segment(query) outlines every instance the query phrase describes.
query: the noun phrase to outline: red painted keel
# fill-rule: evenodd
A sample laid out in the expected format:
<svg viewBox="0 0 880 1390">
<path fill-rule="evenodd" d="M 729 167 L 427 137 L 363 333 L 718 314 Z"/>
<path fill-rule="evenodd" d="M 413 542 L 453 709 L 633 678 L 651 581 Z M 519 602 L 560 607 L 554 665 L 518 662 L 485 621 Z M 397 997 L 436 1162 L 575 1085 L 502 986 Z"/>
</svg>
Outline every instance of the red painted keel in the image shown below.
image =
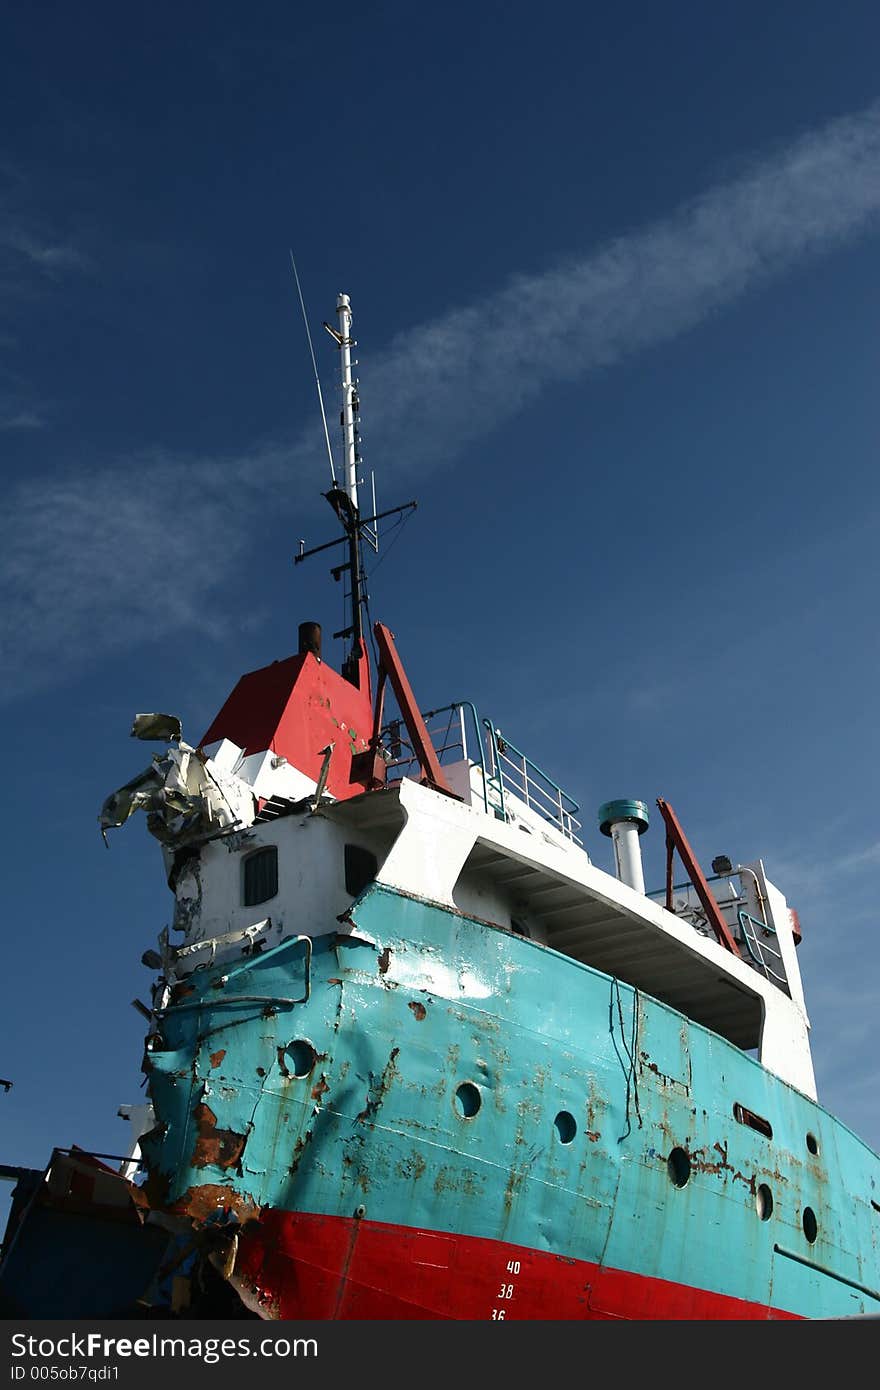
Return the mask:
<svg viewBox="0 0 880 1390">
<path fill-rule="evenodd" d="M 583 1320 L 591 1319 L 700 1320 L 786 1319 L 796 1315 L 758 1303 L 488 1239 L 440 1233 L 361 1220 L 269 1210 L 242 1232 L 234 1280 L 250 1302 L 268 1317 L 295 1320 L 357 1319 L 362 1320 L 441 1319 L 470 1320 Z"/>
</svg>

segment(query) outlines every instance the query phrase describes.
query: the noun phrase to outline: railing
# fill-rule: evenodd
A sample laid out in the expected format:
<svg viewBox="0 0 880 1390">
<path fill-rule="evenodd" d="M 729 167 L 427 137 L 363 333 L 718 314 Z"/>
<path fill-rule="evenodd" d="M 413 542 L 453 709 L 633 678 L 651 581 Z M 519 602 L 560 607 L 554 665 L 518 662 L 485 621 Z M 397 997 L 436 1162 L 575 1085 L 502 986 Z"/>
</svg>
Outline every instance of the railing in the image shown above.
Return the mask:
<svg viewBox="0 0 880 1390">
<path fill-rule="evenodd" d="M 582 827 L 577 817 L 579 806 L 541 769 L 505 738 L 488 719 L 480 720 L 474 704 L 468 702 L 456 702 L 437 709 L 423 712 L 422 716 L 441 765 L 457 760 L 466 760 L 480 767 L 483 808 L 503 821 L 507 819 L 506 795 L 513 795 L 577 845 L 583 844 L 578 834 Z M 409 740 L 402 720 L 396 718 L 383 727 L 381 737 L 389 781 L 401 780 L 418 763 L 418 759 Z"/>
<path fill-rule="evenodd" d="M 489 755 L 489 781 L 498 791 L 503 812 L 505 791 L 509 791 L 575 843 L 581 846 L 582 842 L 577 833 L 582 827 L 576 817 L 580 807 L 550 777 L 507 739 L 485 718 L 483 724 L 488 733 L 487 744 Z"/>
<path fill-rule="evenodd" d="M 485 759 L 477 711 L 471 702 L 454 702 L 438 709 L 421 712 L 422 716 L 441 766 L 453 761 L 473 759 L 481 767 L 484 809 L 490 811 Z M 418 759 L 407 737 L 404 722 L 397 718 L 385 725 L 381 732 L 380 739 L 385 753 L 388 781 L 394 781 L 405 777 L 409 769 L 418 765 Z M 472 731 L 472 743 L 468 744 L 468 725 Z"/>
<path fill-rule="evenodd" d="M 768 978 L 787 990 L 788 985 L 781 953 L 766 940 L 761 940 L 758 933 L 776 937 L 775 928 L 766 921 L 753 917 L 741 905 L 747 903 L 746 894 L 733 892 L 727 896 L 715 895 L 722 914 L 731 928 L 736 924 L 747 949 L 749 961 Z M 701 905 L 690 900 L 695 889 L 690 880 L 673 885 L 673 893 L 685 894 L 673 908 L 676 915 L 687 921 L 700 933 L 711 937 L 712 933 Z M 746 865 L 723 874 L 706 876 L 706 883 L 730 882 L 733 877 L 754 872 Z M 646 894 L 651 900 L 659 902 L 665 901 L 665 890 L 656 890 Z M 773 962 L 782 967 L 781 971 L 775 967 Z"/>
<path fill-rule="evenodd" d="M 784 972 L 780 974 L 764 957 L 768 956 L 772 957 L 782 965 L 782 954 L 766 941 L 761 942 L 757 934 L 757 929 L 767 934 L 776 935 L 775 929 L 765 922 L 754 918 L 743 910 L 739 910 L 738 919 L 749 954 L 767 976 L 783 986 L 787 984 Z"/>
</svg>

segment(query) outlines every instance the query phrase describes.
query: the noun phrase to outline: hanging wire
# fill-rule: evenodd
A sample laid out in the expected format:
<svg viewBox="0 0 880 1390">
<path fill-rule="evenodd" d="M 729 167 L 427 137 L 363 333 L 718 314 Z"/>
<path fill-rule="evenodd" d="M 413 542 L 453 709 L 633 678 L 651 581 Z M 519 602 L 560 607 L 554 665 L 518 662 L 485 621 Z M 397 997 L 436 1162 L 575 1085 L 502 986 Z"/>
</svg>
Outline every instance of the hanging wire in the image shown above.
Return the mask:
<svg viewBox="0 0 880 1390">
<path fill-rule="evenodd" d="M 639 1126 L 643 1123 L 639 1105 L 637 1072 L 635 1060 L 638 1040 L 638 1016 L 639 994 L 637 989 L 633 987 L 631 1042 L 627 1044 L 623 1015 L 620 982 L 616 977 L 612 977 L 609 1005 L 609 1019 L 612 1042 L 625 1075 L 626 1085 L 626 1128 L 623 1134 L 619 1137 L 618 1142 L 622 1142 L 631 1133 L 630 1110 L 630 1100 L 632 1095 Z M 615 1029 L 614 1005 L 616 999 L 621 1041 L 626 1057 L 626 1065 L 618 1047 Z"/>
<path fill-rule="evenodd" d="M 383 562 L 399 537 L 399 533 L 414 514 L 414 510 L 409 510 L 398 518 L 388 529 L 383 536 L 383 542 L 389 533 L 393 538 L 386 546 L 381 557 L 371 571 L 373 575 Z"/>
<path fill-rule="evenodd" d="M 298 293 L 313 367 L 330 467 L 331 481 L 332 487 L 336 487 L 335 471 L 320 380 L 305 308 L 303 296 L 292 250 L 289 250 L 290 259 Z"/>
<path fill-rule="evenodd" d="M 373 622 L 369 605 L 368 582 L 379 568 L 396 542 L 403 527 L 413 514 L 411 509 L 397 518 L 383 535 L 383 542 L 387 541 L 387 535 L 393 538 L 386 544 L 381 557 L 372 568 L 369 574 L 364 573 L 364 606 L 367 617 L 367 624 L 376 671 L 379 667 L 379 657 L 373 632 Z"/>
<path fill-rule="evenodd" d="M 378 673 L 380 661 L 373 631 L 373 623 L 370 611 L 369 600 L 369 595 L 365 591 L 364 598 L 364 607 L 367 618 L 367 631 L 369 635 L 371 649 L 373 654 L 374 666 L 374 670 Z"/>
</svg>

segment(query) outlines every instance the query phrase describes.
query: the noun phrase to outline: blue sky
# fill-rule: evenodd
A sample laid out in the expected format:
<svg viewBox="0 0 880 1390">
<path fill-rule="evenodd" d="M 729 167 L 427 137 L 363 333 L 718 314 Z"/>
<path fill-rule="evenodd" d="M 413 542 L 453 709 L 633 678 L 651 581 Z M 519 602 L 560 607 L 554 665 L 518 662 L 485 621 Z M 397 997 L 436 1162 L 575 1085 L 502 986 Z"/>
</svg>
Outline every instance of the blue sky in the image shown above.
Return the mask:
<svg viewBox="0 0 880 1390">
<path fill-rule="evenodd" d="M 880 840 L 877 824 L 878 316 L 880 309 L 880 17 L 872 4 L 633 5 L 618 13 L 576 4 L 447 6 L 431 25 L 412 5 L 260 6 L 152 6 L 147 15 L 98 3 L 84 9 L 23 5 L 7 16 L 0 88 L 0 444 L 7 518 L 0 563 L 7 818 L 0 1066 L 0 1161 L 43 1165 L 54 1142 L 121 1152 L 127 1132 L 115 1109 L 140 1098 L 141 1021 L 128 1001 L 149 991 L 140 957 L 170 917 L 158 849 L 137 821 L 102 844 L 96 820 L 103 798 L 146 764 L 149 750 L 127 737 L 136 710 L 173 710 L 195 742 L 241 673 L 294 650 L 299 620 L 341 627 L 340 596 L 321 557 L 293 569 L 292 553 L 333 535 L 314 385 L 287 253 L 293 246 L 315 334 L 344 289 L 356 313 L 365 466 L 376 471 L 380 507 L 418 497 L 419 511 L 384 546 L 370 587 L 373 615 L 391 626 L 422 704 L 470 698 L 581 802 L 591 856 L 611 868 L 594 813 L 610 797 L 668 798 L 701 857 L 759 858 L 802 916 L 801 952 L 821 1102 L 880 1149 L 873 1023 L 880 975 L 875 909 Z M 663 840 L 654 819 L 643 846 L 649 883 L 662 883 Z M 315 345 L 332 414 L 336 356 L 323 333 Z"/>
</svg>

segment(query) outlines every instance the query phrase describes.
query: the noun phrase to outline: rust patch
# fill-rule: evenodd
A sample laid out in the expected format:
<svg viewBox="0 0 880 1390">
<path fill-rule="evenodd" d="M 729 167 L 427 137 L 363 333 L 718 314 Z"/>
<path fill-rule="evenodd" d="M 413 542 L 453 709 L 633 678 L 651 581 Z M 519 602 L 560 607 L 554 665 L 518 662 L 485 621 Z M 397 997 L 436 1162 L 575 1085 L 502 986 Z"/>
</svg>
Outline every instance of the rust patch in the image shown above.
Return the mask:
<svg viewBox="0 0 880 1390">
<path fill-rule="evenodd" d="M 422 1177 L 426 1169 L 426 1161 L 419 1153 L 415 1153 L 400 1161 L 396 1164 L 395 1171 L 401 1179 L 417 1181 Z"/>
<path fill-rule="evenodd" d="M 221 1184 L 205 1184 L 198 1187 L 189 1189 L 168 1209 L 172 1214 L 189 1216 L 196 1223 L 203 1223 L 216 1214 L 218 1210 L 235 1214 L 242 1223 L 259 1216 L 261 1210 L 251 1197 L 237 1192 Z"/>
<path fill-rule="evenodd" d="M 246 1144 L 246 1136 L 230 1130 L 217 1130 L 217 1117 L 210 1108 L 202 1102 L 196 1106 L 194 1112 L 198 1133 L 191 1160 L 192 1166 L 201 1168 L 211 1165 L 226 1170 L 238 1164 Z"/>
<path fill-rule="evenodd" d="M 391 1052 L 389 1059 L 377 1082 L 369 1091 L 364 1109 L 356 1117 L 356 1122 L 371 1121 L 381 1104 L 385 1094 L 396 1071 L 396 1060 L 400 1049 L 396 1046 Z"/>
<path fill-rule="evenodd" d="M 343 981 L 340 977 L 328 977 L 327 983 L 331 985 L 342 985 Z"/>
<path fill-rule="evenodd" d="M 290 1072 L 286 1064 L 285 1057 L 286 1048 L 280 1045 L 276 1050 L 277 1051 L 278 1065 L 283 1077 L 288 1078 L 290 1077 Z"/>
<path fill-rule="evenodd" d="M 754 1176 L 747 1175 L 734 1168 L 728 1160 L 728 1149 L 726 1144 L 717 1142 L 712 1146 L 719 1156 L 719 1161 L 713 1162 L 707 1157 L 703 1148 L 691 1152 L 690 1157 L 692 1167 L 697 1171 L 714 1175 L 724 1175 L 729 1173 L 733 1181 L 743 1182 L 753 1193 L 755 1188 L 755 1181 Z"/>
<path fill-rule="evenodd" d="M 591 1130 L 585 1130 L 586 1136 L 591 1143 L 596 1143 L 600 1140 L 601 1136 L 599 1131 Z"/>
<path fill-rule="evenodd" d="M 329 1084 L 326 1079 L 326 1077 L 322 1074 L 320 1079 L 311 1090 L 311 1097 L 316 1100 L 320 1100 L 323 1095 L 329 1090 Z"/>
<path fill-rule="evenodd" d="M 389 969 L 391 957 L 391 951 L 389 947 L 385 947 L 379 955 L 378 960 L 378 970 L 381 975 L 385 975 Z"/>
<path fill-rule="evenodd" d="M 426 1016 L 426 1009 L 424 1005 L 417 1001 L 411 1001 L 408 1006 L 414 1016 L 418 1021 L 422 1021 Z"/>
<path fill-rule="evenodd" d="M 294 1146 L 292 1162 L 289 1169 L 291 1174 L 296 1172 L 302 1159 L 304 1152 L 312 1137 L 312 1131 L 310 1130 L 297 1140 Z"/>
<path fill-rule="evenodd" d="M 226 1055 L 226 1049 L 220 1049 L 210 1055 L 210 1064 L 212 1069 L 219 1067 Z"/>
<path fill-rule="evenodd" d="M 478 1196 L 480 1192 L 473 1173 L 469 1170 L 460 1171 L 443 1165 L 437 1172 L 433 1185 L 434 1191 L 439 1197 L 448 1192 L 462 1192 L 469 1196 Z"/>
</svg>

